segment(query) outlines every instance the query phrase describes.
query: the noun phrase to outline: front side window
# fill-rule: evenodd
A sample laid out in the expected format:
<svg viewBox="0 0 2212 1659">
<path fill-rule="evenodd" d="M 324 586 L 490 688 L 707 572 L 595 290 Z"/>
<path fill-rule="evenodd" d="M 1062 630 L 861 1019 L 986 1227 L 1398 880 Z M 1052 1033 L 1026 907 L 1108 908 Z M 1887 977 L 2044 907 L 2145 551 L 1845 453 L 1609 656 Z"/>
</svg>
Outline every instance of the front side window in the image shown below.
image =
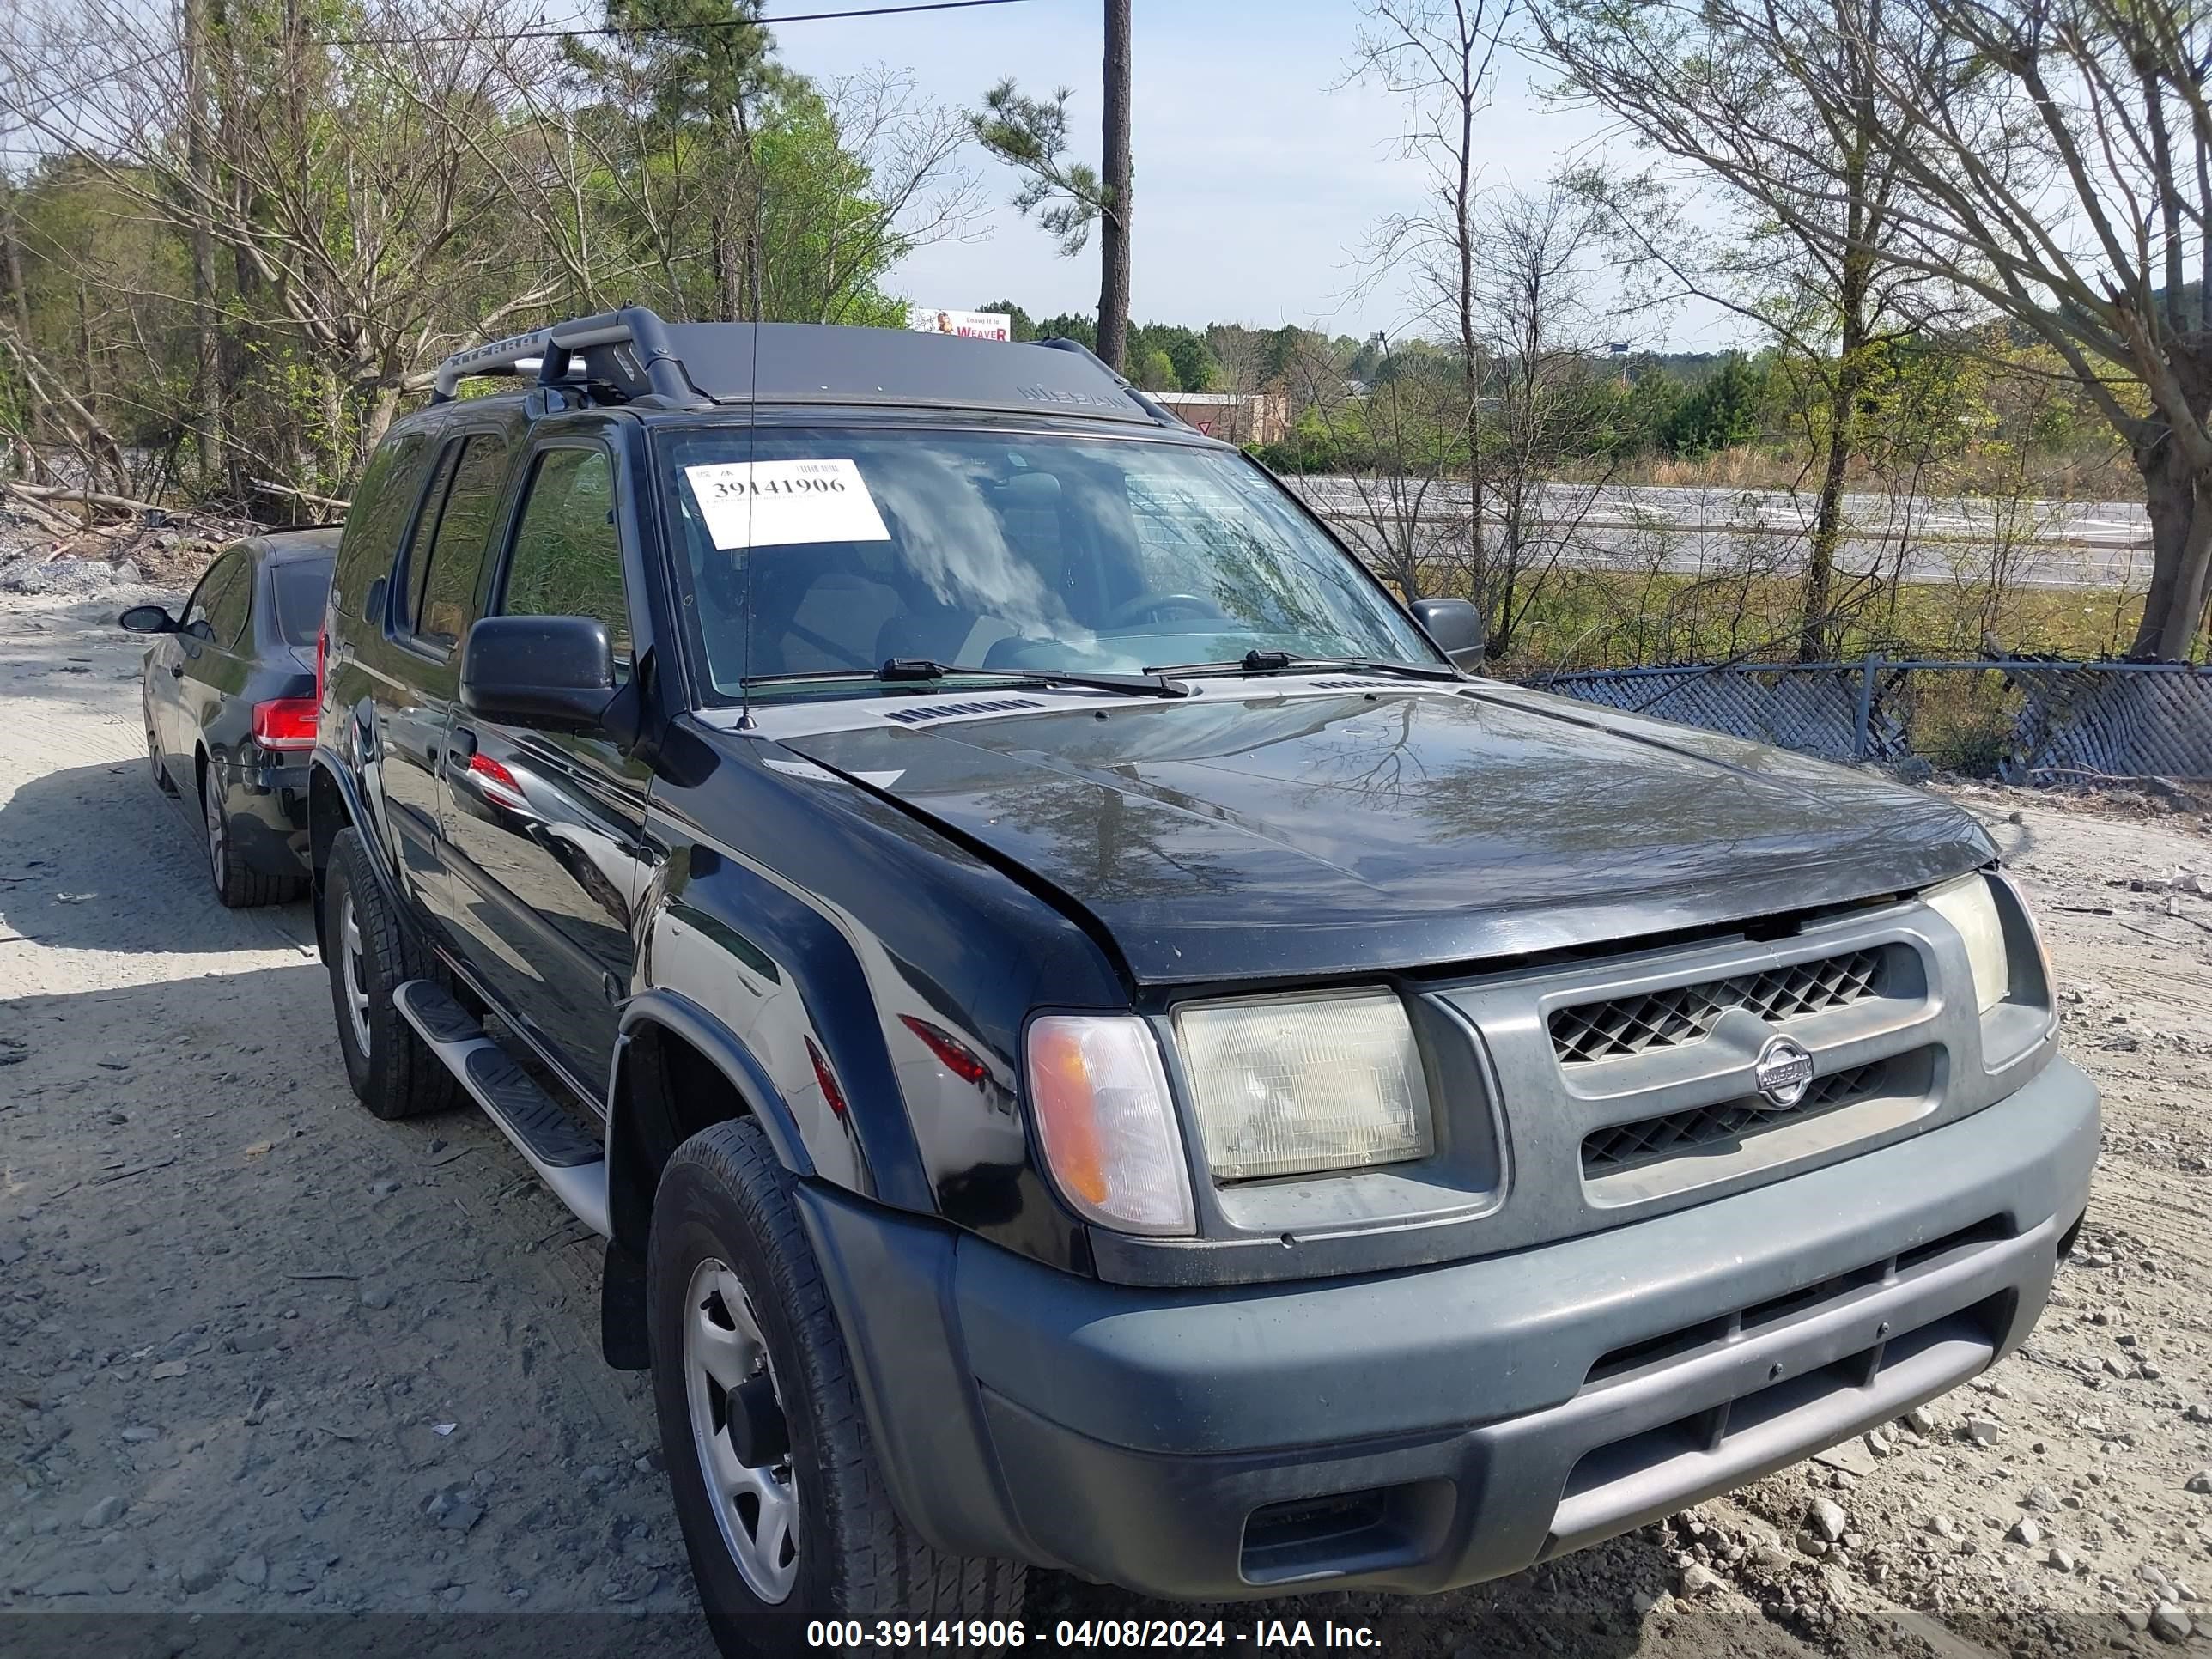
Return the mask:
<svg viewBox="0 0 2212 1659">
<path fill-rule="evenodd" d="M 537 461 L 517 529 L 500 610 L 506 615 L 589 617 L 605 623 L 614 645 L 618 678 L 627 678 L 632 647 L 609 458 L 599 449 L 561 448 L 544 453 Z"/>
<path fill-rule="evenodd" d="M 240 595 L 246 575 L 246 555 L 235 549 L 219 558 L 204 575 L 188 603 L 182 623 L 182 631 L 201 640 L 228 647 L 235 641 L 246 610 Z"/>
<path fill-rule="evenodd" d="M 797 676 L 865 676 L 895 658 L 991 671 L 1132 673 L 1170 665 L 1235 661 L 1255 651 L 1439 665 L 1438 654 L 1361 569 L 1241 455 L 1195 446 L 1137 440 L 854 430 L 718 428 L 664 431 L 658 440 L 668 509 L 681 537 L 693 602 L 684 607 L 717 701 L 735 697 L 745 679 L 773 681 L 755 694 L 821 695 Z"/>
</svg>

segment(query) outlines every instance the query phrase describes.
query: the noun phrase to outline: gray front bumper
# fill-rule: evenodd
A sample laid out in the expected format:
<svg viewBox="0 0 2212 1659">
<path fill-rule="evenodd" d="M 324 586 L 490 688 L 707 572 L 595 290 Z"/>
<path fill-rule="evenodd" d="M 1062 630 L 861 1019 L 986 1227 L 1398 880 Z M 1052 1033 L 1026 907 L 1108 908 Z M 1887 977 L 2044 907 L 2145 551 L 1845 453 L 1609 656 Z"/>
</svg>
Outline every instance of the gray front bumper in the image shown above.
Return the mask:
<svg viewBox="0 0 2212 1659">
<path fill-rule="evenodd" d="M 2082 1073 L 2058 1060 L 2005 1101 L 1905 1141 L 1696 1207 L 1508 1255 L 1367 1278 L 1181 1292 L 1115 1286 L 1061 1274 L 991 1246 L 810 1188 L 804 1206 L 861 1379 L 872 1428 L 902 1510 L 941 1547 L 1028 1558 L 1162 1595 L 1216 1598 L 1264 1595 L 1304 1583 L 1431 1591 L 1498 1576 L 1628 1528 L 1880 1424 L 1979 1371 L 2023 1339 L 2042 1310 L 2062 1238 L 2083 1211 L 2100 1133 L 2095 1092 Z"/>
</svg>

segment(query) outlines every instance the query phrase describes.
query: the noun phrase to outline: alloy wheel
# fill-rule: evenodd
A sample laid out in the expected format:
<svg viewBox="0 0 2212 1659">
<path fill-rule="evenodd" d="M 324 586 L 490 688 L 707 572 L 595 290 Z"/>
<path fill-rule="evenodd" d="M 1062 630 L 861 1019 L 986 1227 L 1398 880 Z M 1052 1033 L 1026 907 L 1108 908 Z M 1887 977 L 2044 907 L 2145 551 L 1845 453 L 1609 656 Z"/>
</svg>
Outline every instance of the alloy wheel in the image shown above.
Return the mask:
<svg viewBox="0 0 2212 1659">
<path fill-rule="evenodd" d="M 352 1032 L 359 1053 L 365 1059 L 372 1053 L 369 1009 L 363 942 L 352 893 L 349 890 L 342 896 L 338 931 L 343 981 Z"/>
<path fill-rule="evenodd" d="M 685 1301 L 683 1364 L 693 1438 L 709 1502 L 726 1546 L 749 1589 L 766 1604 L 781 1603 L 793 1590 L 799 1568 L 799 1497 L 793 1474 L 784 1416 L 759 1322 L 736 1274 L 720 1260 L 708 1258 L 695 1267 Z"/>
<path fill-rule="evenodd" d="M 228 880 L 227 831 L 220 790 L 215 780 L 210 776 L 203 793 L 204 821 L 212 880 L 218 893 L 223 891 Z"/>
</svg>

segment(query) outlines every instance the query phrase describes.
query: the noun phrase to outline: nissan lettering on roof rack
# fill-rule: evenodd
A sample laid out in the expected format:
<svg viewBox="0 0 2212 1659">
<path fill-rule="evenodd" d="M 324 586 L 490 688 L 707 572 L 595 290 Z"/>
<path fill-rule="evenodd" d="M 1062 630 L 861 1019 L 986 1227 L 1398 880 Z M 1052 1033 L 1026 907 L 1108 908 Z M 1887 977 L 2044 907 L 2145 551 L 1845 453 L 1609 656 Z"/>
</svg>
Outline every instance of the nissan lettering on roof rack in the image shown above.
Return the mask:
<svg viewBox="0 0 2212 1659">
<path fill-rule="evenodd" d="M 1015 1618 L 1032 1564 L 1162 1596 L 1223 1601 L 1316 1588 L 1425 1593 L 1503 1575 L 1626 1530 L 1876 1426 L 1978 1374 L 2026 1338 L 2081 1224 L 2100 1135 L 2095 1091 L 2057 1048 L 2056 988 L 2033 917 L 1973 818 L 1875 776 L 1484 679 L 1481 620 L 1465 599 L 1401 601 L 1263 468 L 1186 426 L 1080 348 L 823 326 L 672 324 L 634 307 L 477 347 L 443 366 L 432 406 L 391 428 L 356 490 L 332 583 L 309 783 L 311 863 L 338 1042 L 356 1094 L 379 1117 L 476 1108 L 605 1244 L 604 1358 L 650 1373 L 670 1483 L 702 1603 L 726 1651 L 787 1652 L 816 1620 Z M 455 396 L 477 374 L 516 380 L 493 396 Z"/>
</svg>

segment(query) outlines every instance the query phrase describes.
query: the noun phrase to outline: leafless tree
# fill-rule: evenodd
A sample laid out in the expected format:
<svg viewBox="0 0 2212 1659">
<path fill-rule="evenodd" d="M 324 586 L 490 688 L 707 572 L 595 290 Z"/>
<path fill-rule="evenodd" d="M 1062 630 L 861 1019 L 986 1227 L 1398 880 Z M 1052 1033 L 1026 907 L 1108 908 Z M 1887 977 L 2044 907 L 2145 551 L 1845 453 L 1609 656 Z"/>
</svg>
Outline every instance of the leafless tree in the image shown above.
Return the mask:
<svg viewBox="0 0 2212 1659">
<path fill-rule="evenodd" d="M 878 68 L 787 94 L 749 118 L 763 157 L 720 210 L 760 243 L 740 292 L 717 276 L 713 308 L 751 316 L 750 284 L 758 283 L 763 319 L 843 323 L 887 262 L 918 246 L 972 237 L 980 208 L 980 184 L 963 158 L 968 125 L 958 111 L 922 97 L 910 72 Z M 574 305 L 592 310 L 641 294 L 672 317 L 695 313 L 693 265 L 707 249 L 698 222 L 727 191 L 730 181 L 655 121 L 655 79 L 614 59 L 595 64 L 587 106 L 541 43 L 526 39 L 500 46 L 517 118 L 492 131 L 474 126 L 456 135 L 544 234 Z M 791 145 L 790 134 L 804 130 L 810 147 Z"/>
<path fill-rule="evenodd" d="M 695 34 L 591 51 L 549 39 L 525 0 L 371 0 L 339 15 L 271 0 L 180 0 L 173 13 L 121 0 L 26 0 L 0 45 L 0 122 L 13 149 L 48 157 L 0 205 L 0 251 L 26 246 L 46 302 L 42 336 L 29 325 L 21 274 L 0 273 L 11 302 L 0 314 L 0 363 L 47 449 L 61 446 L 87 479 L 118 472 L 127 450 L 198 453 L 201 493 L 298 501 L 336 495 L 408 395 L 427 388 L 440 361 L 456 346 L 550 314 L 643 296 L 677 314 L 883 322 L 897 308 L 877 280 L 908 249 L 968 231 L 977 186 L 960 160 L 965 123 L 888 70 L 817 87 L 770 63 L 765 35 L 754 36 L 716 87 L 685 82 Z M 30 243 L 14 234 L 24 195 L 64 203 Z M 138 404 L 122 410 L 101 374 L 119 355 L 132 359 Z M 82 325 L 60 349 L 53 289 L 74 285 Z M 717 101 L 732 85 L 744 94 L 734 115 Z M 82 239 L 53 230 L 92 223 Z"/>
<path fill-rule="evenodd" d="M 1602 455 L 1571 484 L 1560 480 L 1566 462 L 1585 457 L 1600 420 L 1600 395 L 1589 364 L 1609 331 L 1610 315 L 1592 296 L 1605 291 L 1598 269 L 1602 250 L 1598 227 L 1578 192 L 1563 182 L 1540 191 L 1498 192 L 1477 207 L 1473 274 L 1480 344 L 1489 372 L 1483 386 L 1487 430 L 1486 557 L 1469 574 L 1488 617 L 1493 653 L 1507 653 L 1555 568 L 1581 544 L 1585 522 L 1609 481 L 1613 461 Z"/>
<path fill-rule="evenodd" d="M 1571 85 L 1628 122 L 1642 142 L 1692 170 L 1686 191 L 1672 191 L 1656 170 L 1602 188 L 1618 234 L 1636 258 L 1666 270 L 1680 289 L 1725 307 L 1783 344 L 1820 383 L 1825 416 L 1810 435 L 1820 482 L 1807 547 L 1799 658 L 1815 662 L 1833 654 L 1838 633 L 1836 557 L 1845 531 L 1842 498 L 1850 466 L 1861 448 L 1860 406 L 1875 353 L 1910 325 L 1900 293 L 1922 279 L 1881 257 L 1898 236 L 1901 170 L 1880 128 L 1884 113 L 1875 68 L 1861 45 L 1904 0 L 1794 0 L 1784 12 L 1728 3 L 1710 10 L 1671 3 L 1626 13 L 1591 0 L 1535 0 L 1530 13 L 1544 46 Z M 1717 205 L 1724 229 L 1699 228 Z"/>
<path fill-rule="evenodd" d="M 2154 569 L 2135 653 L 2178 658 L 2191 648 L 2212 588 L 2212 107 L 2203 70 L 2212 31 L 2199 7 L 2172 0 L 1656 0 L 1621 29 L 1605 27 L 1599 9 L 1565 3 L 1545 11 L 1556 47 L 1586 85 L 1647 74 L 1650 62 L 1698 63 L 1733 40 L 1758 42 L 1755 63 L 1828 145 L 1864 156 L 1867 179 L 1880 184 L 1881 234 L 1855 214 L 1849 185 L 1828 166 L 1777 167 L 1762 175 L 1768 210 L 1822 259 L 1905 273 L 1927 284 L 1907 310 L 1963 302 L 2033 336 L 2057 354 L 2131 450 L 2154 530 Z M 1696 108 L 1717 117 L 1707 145 L 1732 164 L 1747 136 L 1734 117 L 1743 90 L 1725 81 L 1691 88 Z"/>
<path fill-rule="evenodd" d="M 1478 123 L 1493 97 L 1498 53 L 1516 18 L 1520 0 L 1367 0 L 1351 76 L 1373 81 L 1404 100 L 1407 118 L 1399 142 L 1402 154 L 1422 163 L 1426 173 L 1423 203 L 1413 211 L 1389 216 L 1375 228 L 1368 261 L 1370 283 L 1411 280 L 1414 302 L 1435 330 L 1456 343 L 1461 380 L 1458 416 L 1467 493 L 1469 580 L 1478 595 L 1488 586 L 1482 403 L 1485 373 L 1477 276 L 1480 182 L 1475 161 Z"/>
<path fill-rule="evenodd" d="M 1291 402 L 1309 414 L 1348 465 L 1343 476 L 1306 480 L 1300 488 L 1311 505 L 1344 532 L 1375 571 L 1411 600 L 1443 591 L 1469 591 L 1466 556 L 1468 517 L 1456 450 L 1460 390 L 1456 372 L 1439 353 L 1416 358 L 1358 397 L 1347 388 L 1347 361 L 1325 337 L 1307 334 L 1285 365 Z"/>
<path fill-rule="evenodd" d="M 0 75 L 26 125 L 50 147 L 77 156 L 128 206 L 228 261 L 226 287 L 252 302 L 240 311 L 283 319 L 285 337 L 248 343 L 212 371 L 234 384 L 204 389 L 202 405 L 219 447 L 295 488 L 325 483 L 319 456 L 252 431 L 234 385 L 273 347 L 298 350 L 312 385 L 282 383 L 279 396 L 301 401 L 342 472 L 382 434 L 404 391 L 452 344 L 451 319 L 471 313 L 486 328 L 540 303 L 550 292 L 527 234 L 494 234 L 511 202 L 456 133 L 500 119 L 497 57 L 471 42 L 507 28 L 495 0 L 464 10 L 441 0 L 376 0 L 360 12 L 362 37 L 342 48 L 312 35 L 298 10 L 246 13 L 220 31 L 200 24 L 191 51 L 182 51 L 169 17 L 114 0 L 91 0 L 29 14 L 36 51 L 16 38 L 0 43 Z M 70 96 L 37 94 L 40 60 L 65 47 L 82 71 Z M 198 321 L 220 303 L 207 289 L 213 262 L 195 259 L 189 302 Z"/>
<path fill-rule="evenodd" d="M 831 82 L 823 88 L 830 134 L 866 187 L 821 191 L 811 200 L 799 179 L 781 179 L 769 220 L 775 246 L 769 270 L 790 285 L 790 292 L 774 296 L 772 315 L 832 323 L 846 321 L 859 276 L 881 268 L 890 256 L 921 246 L 973 238 L 981 205 L 981 182 L 962 159 L 970 132 L 960 112 L 921 95 L 911 71 L 879 68 Z"/>
<path fill-rule="evenodd" d="M 1238 325 L 1214 324 L 1205 331 L 1206 345 L 1213 362 L 1209 389 L 1225 393 L 1239 401 L 1224 435 L 1240 443 L 1279 437 L 1281 434 L 1271 426 L 1271 411 L 1285 411 L 1289 401 L 1280 387 L 1272 385 L 1270 337 L 1262 332 Z"/>
</svg>

